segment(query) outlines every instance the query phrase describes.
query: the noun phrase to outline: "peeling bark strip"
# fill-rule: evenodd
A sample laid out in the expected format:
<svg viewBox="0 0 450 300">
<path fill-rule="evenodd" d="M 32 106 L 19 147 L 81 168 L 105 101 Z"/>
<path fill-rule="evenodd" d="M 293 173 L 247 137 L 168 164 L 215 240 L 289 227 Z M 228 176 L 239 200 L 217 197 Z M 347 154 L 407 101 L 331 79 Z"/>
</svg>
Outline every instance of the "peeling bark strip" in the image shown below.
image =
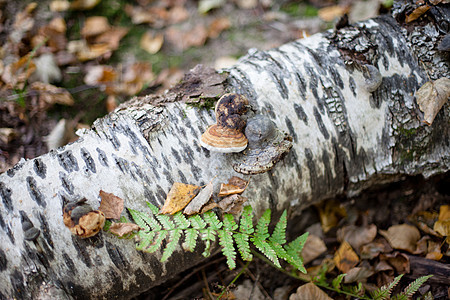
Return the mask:
<svg viewBox="0 0 450 300">
<path fill-rule="evenodd" d="M 119 239 L 104 232 L 87 240 L 72 236 L 63 223 L 62 208 L 67 202 L 86 198 L 94 210 L 99 204 L 98 194 L 101 189 L 124 199 L 126 207 L 146 211 L 145 200 L 161 207 L 168 191 L 174 182 L 204 185 L 216 176 L 215 183 L 226 182 L 231 177 L 237 175 L 232 166 L 243 154 L 226 154 L 214 153 L 200 147 L 198 139 L 208 126 L 216 122 L 212 111 L 194 109 L 182 103 L 167 103 L 162 108 L 148 104 L 153 98 L 149 96 L 131 101 L 129 106 L 96 121 L 91 131 L 86 131 L 77 142 L 32 160 L 21 162 L 0 177 L 0 299 L 37 299 L 45 295 L 52 298 L 129 298 L 159 284 L 172 275 L 201 261 L 202 246 L 194 253 L 186 253 L 180 249 L 165 263 L 159 263 L 160 255 L 137 252 L 133 241 Z M 266 115 L 281 129 L 293 137 L 293 149 L 271 171 L 253 176 L 240 176 L 252 180 L 245 193 L 256 214 L 260 214 L 267 208 L 279 210 L 287 208 L 294 214 L 312 203 L 341 193 L 354 194 L 364 187 L 379 181 L 391 181 L 406 174 L 423 174 L 427 176 L 449 170 L 450 110 L 448 105 L 438 114 L 432 126 L 422 126 L 413 94 L 427 79 L 402 32 L 391 17 L 382 17 L 339 30 L 349 49 L 360 49 L 365 63 L 377 68 L 382 77 L 381 85 L 374 91 L 370 92 L 362 67 L 347 65 L 350 57 L 344 57 L 333 39 L 333 33 L 320 34 L 284 45 L 278 49 L 265 52 L 253 51 L 229 70 L 229 90 L 243 94 L 248 98 L 255 113 Z M 21 220 L 31 223 L 40 233 L 36 240 L 26 240 Z"/>
</svg>

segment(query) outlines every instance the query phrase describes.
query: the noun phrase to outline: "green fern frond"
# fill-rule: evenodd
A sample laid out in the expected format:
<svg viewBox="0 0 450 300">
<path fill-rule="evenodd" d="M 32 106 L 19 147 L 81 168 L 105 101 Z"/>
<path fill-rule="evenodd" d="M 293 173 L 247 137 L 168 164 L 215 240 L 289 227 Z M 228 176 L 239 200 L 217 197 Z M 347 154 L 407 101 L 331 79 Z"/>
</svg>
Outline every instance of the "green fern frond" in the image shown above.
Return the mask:
<svg viewBox="0 0 450 300">
<path fill-rule="evenodd" d="M 338 290 L 340 289 L 342 280 L 343 280 L 346 275 L 347 274 L 339 274 L 337 277 L 332 280 L 332 286 L 333 288 Z"/>
<path fill-rule="evenodd" d="M 212 211 L 208 211 L 203 214 L 203 218 L 210 226 L 213 230 L 218 230 L 222 227 L 223 223 L 219 220 L 216 214 Z"/>
<path fill-rule="evenodd" d="M 180 239 L 182 230 L 180 229 L 175 229 L 171 231 L 170 232 L 169 241 L 167 244 L 165 249 L 164 250 L 161 260 L 161 262 L 165 262 L 173 253 L 175 249 L 178 244 L 179 240 Z"/>
<path fill-rule="evenodd" d="M 283 259 L 300 270 L 304 270 L 301 258 L 299 254 L 306 240 L 307 235 L 303 235 L 285 246 L 286 240 L 287 213 L 283 212 L 271 236 L 268 231 L 271 218 L 271 209 L 266 210 L 257 223 L 255 231 L 252 218 L 253 213 L 251 206 L 245 206 L 238 225 L 234 219 L 234 215 L 224 213 L 222 222 L 212 210 L 202 215 L 195 215 L 188 217 L 179 212 L 172 216 L 158 214 L 159 209 L 151 203 L 147 203 L 152 213 L 148 214 L 129 209 L 134 221 L 143 229 L 135 235 L 137 242 L 136 249 L 152 253 L 161 248 L 164 240 L 166 240 L 161 259 L 163 262 L 170 258 L 180 241 L 181 236 L 184 235 L 184 240 L 181 247 L 187 251 L 194 251 L 199 235 L 205 246 L 202 254 L 206 257 L 211 254 L 211 246 L 216 240 L 217 235 L 223 253 L 227 259 L 227 263 L 230 269 L 236 268 L 237 253 L 234 245 L 234 241 L 243 260 L 251 261 L 253 257 L 250 248 L 250 241 L 270 260 L 278 267 L 281 267 L 279 259 Z"/>
<path fill-rule="evenodd" d="M 282 245 L 286 243 L 286 237 L 287 217 L 287 213 L 285 209 L 284 211 L 276 225 L 272 234 L 269 239 L 271 242 L 276 243 L 280 245 Z"/>
<path fill-rule="evenodd" d="M 422 276 L 418 278 L 408 285 L 403 291 L 400 295 L 403 295 L 407 298 L 405 299 L 410 299 L 413 295 L 413 294 L 417 292 L 417 291 L 427 280 L 433 276 L 434 275 L 428 275 L 426 276 Z"/>
<path fill-rule="evenodd" d="M 253 259 L 253 255 L 251 253 L 249 241 L 249 235 L 244 233 L 235 233 L 234 235 L 234 239 L 236 243 L 238 249 L 241 255 L 242 259 L 246 261 L 250 261 Z"/>
<path fill-rule="evenodd" d="M 198 235 L 199 235 L 199 231 L 197 229 L 191 228 L 189 228 L 185 230 L 185 239 L 182 245 L 183 249 L 187 251 L 193 252 L 195 248 Z"/>
<path fill-rule="evenodd" d="M 157 215 L 159 212 L 159 208 L 151 203 L 149 202 L 147 202 L 147 205 L 150 209 L 153 215 Z"/>
<path fill-rule="evenodd" d="M 194 215 L 190 217 L 188 219 L 191 224 L 192 227 L 197 230 L 205 228 L 207 224 L 206 223 L 200 216 L 201 215 Z"/>
<path fill-rule="evenodd" d="M 399 282 L 403 276 L 403 274 L 402 274 L 398 276 L 394 278 L 394 279 L 390 284 L 382 286 L 381 288 L 371 293 L 373 299 L 376 300 L 381 300 L 388 299 L 390 296 L 392 292 L 392 290 Z"/>
<path fill-rule="evenodd" d="M 181 211 L 179 212 L 177 212 L 173 217 L 173 219 L 175 223 L 179 229 L 185 229 L 189 228 L 190 224 L 190 223 L 187 218 L 183 215 Z"/>
</svg>

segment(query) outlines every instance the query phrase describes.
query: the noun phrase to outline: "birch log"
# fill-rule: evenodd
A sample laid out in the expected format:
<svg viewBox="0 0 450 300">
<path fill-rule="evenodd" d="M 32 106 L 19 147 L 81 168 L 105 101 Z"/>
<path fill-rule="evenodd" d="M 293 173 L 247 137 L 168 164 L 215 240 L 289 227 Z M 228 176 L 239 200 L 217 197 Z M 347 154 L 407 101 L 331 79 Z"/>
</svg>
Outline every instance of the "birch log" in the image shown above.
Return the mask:
<svg viewBox="0 0 450 300">
<path fill-rule="evenodd" d="M 288 208 L 291 216 L 312 203 L 341 194 L 354 195 L 366 186 L 381 182 L 392 182 L 406 175 L 422 174 L 428 176 L 449 171 L 450 110 L 447 103 L 430 126 L 423 125 L 413 93 L 429 79 L 418 58 L 432 68 L 427 71 L 435 78 L 448 76 L 448 58 L 435 50 L 442 35 L 438 24 L 432 22 L 408 32 L 391 17 L 381 17 L 331 32 L 327 32 L 290 43 L 269 51 L 251 51 L 229 70 L 227 90 L 247 95 L 252 107 L 252 114 L 268 115 L 278 128 L 292 135 L 294 144 L 289 154 L 270 171 L 262 174 L 245 176 L 234 172 L 232 163 L 244 154 L 223 154 L 210 152 L 199 145 L 199 136 L 216 120 L 212 111 L 195 109 L 178 102 L 157 106 L 151 105 L 153 96 L 134 99 L 127 106 L 96 121 L 92 129 L 84 133 L 78 141 L 37 158 L 21 162 L 0 176 L 0 299 L 129 298 L 159 284 L 171 276 L 201 261 L 201 244 L 194 253 L 183 252 L 180 247 L 166 263 L 159 263 L 160 253 L 148 254 L 136 251 L 133 240 L 121 240 L 105 232 L 86 240 L 73 236 L 63 224 L 62 207 L 68 201 L 84 198 L 95 208 L 99 206 L 98 193 L 103 190 L 125 199 L 125 207 L 146 211 L 146 200 L 161 207 L 172 184 L 176 182 L 204 185 L 214 178 L 215 185 L 237 175 L 252 180 L 244 194 L 258 215 L 267 208 L 278 210 Z M 22 224 L 29 220 L 41 233 L 35 241 L 25 240 Z M 423 44 L 431 48 L 423 52 Z M 432 38 L 421 44 L 427 36 Z"/>
</svg>

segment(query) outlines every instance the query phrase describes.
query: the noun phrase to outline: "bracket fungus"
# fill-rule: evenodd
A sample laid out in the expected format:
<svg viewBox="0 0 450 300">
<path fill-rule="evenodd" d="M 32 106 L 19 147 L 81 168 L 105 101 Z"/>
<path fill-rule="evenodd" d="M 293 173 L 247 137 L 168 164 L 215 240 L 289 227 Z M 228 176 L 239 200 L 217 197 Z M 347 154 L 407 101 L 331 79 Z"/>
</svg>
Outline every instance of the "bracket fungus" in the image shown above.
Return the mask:
<svg viewBox="0 0 450 300">
<path fill-rule="evenodd" d="M 249 103 L 247 99 L 242 95 L 229 93 L 222 96 L 217 103 L 215 108 L 215 112 L 217 123 L 209 127 L 202 135 L 200 139 L 201 146 L 211 151 L 224 153 L 241 152 L 247 147 L 248 142 L 246 137 L 242 132 L 246 124 L 246 120 L 243 116 L 247 111 Z"/>
<path fill-rule="evenodd" d="M 245 134 L 249 142 L 249 147 L 243 154 L 243 155 L 233 166 L 234 170 L 243 174 L 256 174 L 263 173 L 273 168 L 276 163 L 281 160 L 286 153 L 292 148 L 292 138 L 288 135 L 278 130 L 273 122 L 266 116 L 258 115 L 249 120 L 245 130 Z"/>
</svg>

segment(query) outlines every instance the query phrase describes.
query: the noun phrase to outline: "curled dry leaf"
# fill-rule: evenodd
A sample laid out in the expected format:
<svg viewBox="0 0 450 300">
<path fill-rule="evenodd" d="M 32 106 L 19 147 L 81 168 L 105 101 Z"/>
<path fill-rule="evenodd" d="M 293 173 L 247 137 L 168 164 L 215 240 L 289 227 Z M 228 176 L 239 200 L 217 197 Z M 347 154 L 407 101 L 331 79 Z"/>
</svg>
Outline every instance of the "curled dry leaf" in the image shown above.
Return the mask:
<svg viewBox="0 0 450 300">
<path fill-rule="evenodd" d="M 223 212 L 232 214 L 237 215 L 241 213 L 243 208 L 243 204 L 247 201 L 247 198 L 237 194 L 234 194 L 224 198 L 219 202 L 218 201 L 217 206 L 223 210 Z"/>
<path fill-rule="evenodd" d="M 373 241 L 377 234 L 377 229 L 376 225 L 372 224 L 365 227 L 356 226 L 352 225 L 348 226 L 344 226 L 337 231 L 337 239 L 341 242 L 345 240 L 351 245 L 354 249 L 359 250 L 362 245 L 367 244 Z"/>
<path fill-rule="evenodd" d="M 298 288 L 295 294 L 292 294 L 289 298 L 289 300 L 309 300 L 313 299 L 318 300 L 333 300 L 328 295 L 313 283 L 309 281 L 309 283 L 303 285 Z"/>
<path fill-rule="evenodd" d="M 186 184 L 177 182 L 175 182 L 172 187 L 167 196 L 165 203 L 160 212 L 162 214 L 174 214 L 182 209 L 197 195 L 201 188 L 199 186 Z"/>
<path fill-rule="evenodd" d="M 328 249 L 322 239 L 317 236 L 313 234 L 309 234 L 301 253 L 303 258 L 303 263 L 306 264 L 310 262 L 321 255 L 322 254 Z"/>
<path fill-rule="evenodd" d="M 319 212 L 322 228 L 325 234 L 329 230 L 337 225 L 339 221 L 342 217 L 346 216 L 346 212 L 345 208 L 339 202 L 335 200 L 327 201 L 317 205 Z"/>
<path fill-rule="evenodd" d="M 420 238 L 420 234 L 419 230 L 415 227 L 411 225 L 407 224 L 402 224 L 396 225 L 390 227 L 387 231 L 381 230 L 379 231 L 381 235 L 385 237 L 388 241 L 391 246 L 395 249 L 399 249 L 407 251 L 412 253 L 416 250 L 417 244 Z"/>
<path fill-rule="evenodd" d="M 109 231 L 114 234 L 120 236 L 118 237 L 122 237 L 127 234 L 131 233 L 131 232 L 140 230 L 140 227 L 137 225 L 133 223 L 118 223 L 112 222 L 109 228 Z"/>
<path fill-rule="evenodd" d="M 450 205 L 441 205 L 438 220 L 434 225 L 434 230 L 443 236 L 450 236 Z"/>
<path fill-rule="evenodd" d="M 359 262 L 359 258 L 348 242 L 344 241 L 336 252 L 334 257 L 333 260 L 335 262 L 336 266 L 341 272 L 346 273 L 351 269 L 356 266 Z"/>
<path fill-rule="evenodd" d="M 362 282 L 366 282 L 367 278 L 368 278 L 374 274 L 373 268 L 371 267 L 355 267 L 347 271 L 346 273 L 347 273 L 344 279 L 344 283 Z"/>
<path fill-rule="evenodd" d="M 416 92 L 415 96 L 420 109 L 424 114 L 424 118 L 423 122 L 427 124 L 427 125 L 431 125 L 435 117 L 444 104 L 447 102 L 450 96 L 450 79 L 444 77 L 434 81 L 430 81 L 426 83 L 421 87 Z"/>
<path fill-rule="evenodd" d="M 234 194 L 240 194 L 244 192 L 249 182 L 245 180 L 236 176 L 233 176 L 233 177 L 229 179 L 228 184 L 221 184 L 220 189 L 218 196 L 222 197 Z"/>
<path fill-rule="evenodd" d="M 199 213 L 202 208 L 210 199 L 212 195 L 213 191 L 213 185 L 212 180 L 208 185 L 201 190 L 198 194 L 185 208 L 183 212 L 184 214 L 189 215 Z"/>
<path fill-rule="evenodd" d="M 81 35 L 87 38 L 98 35 L 107 31 L 110 30 L 110 26 L 106 17 L 100 16 L 94 16 L 86 19 L 84 25 L 81 30 Z"/>
<path fill-rule="evenodd" d="M 124 200 L 121 198 L 111 193 L 104 192 L 103 190 L 100 190 L 99 195 L 101 197 L 101 201 L 99 209 L 101 211 L 105 214 L 105 217 L 109 219 L 119 219 L 124 207 Z"/>
<path fill-rule="evenodd" d="M 383 238 L 379 238 L 374 241 L 368 244 L 364 245 L 360 248 L 360 255 L 361 259 L 372 259 L 376 257 L 381 253 L 388 253 L 392 251 L 393 250 L 392 248 L 387 241 Z"/>
<path fill-rule="evenodd" d="M 70 202 L 65 205 L 63 209 L 63 221 L 66 227 L 68 227 L 72 234 L 76 235 L 82 238 L 87 238 L 95 235 L 103 228 L 105 221 L 105 215 L 100 210 L 94 210 L 85 202 L 88 201 L 84 198 L 79 201 Z"/>
</svg>

